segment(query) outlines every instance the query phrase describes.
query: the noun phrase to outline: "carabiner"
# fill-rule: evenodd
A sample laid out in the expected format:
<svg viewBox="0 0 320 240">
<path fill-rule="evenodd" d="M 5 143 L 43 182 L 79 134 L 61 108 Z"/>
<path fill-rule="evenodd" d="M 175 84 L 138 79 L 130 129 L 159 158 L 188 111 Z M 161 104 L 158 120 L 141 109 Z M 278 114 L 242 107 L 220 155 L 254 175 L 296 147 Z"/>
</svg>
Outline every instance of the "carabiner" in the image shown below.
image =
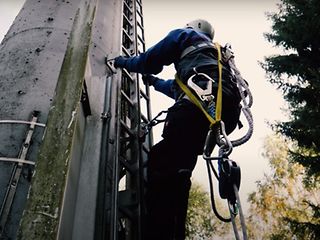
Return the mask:
<svg viewBox="0 0 320 240">
<path fill-rule="evenodd" d="M 221 137 L 217 143 L 220 148 L 219 152 L 221 153 L 223 157 L 228 157 L 231 153 L 233 149 L 233 146 L 226 133 L 225 129 L 225 125 L 223 121 L 220 121 L 220 127 L 222 136 L 222 138 L 220 134 L 219 137 Z"/>
</svg>

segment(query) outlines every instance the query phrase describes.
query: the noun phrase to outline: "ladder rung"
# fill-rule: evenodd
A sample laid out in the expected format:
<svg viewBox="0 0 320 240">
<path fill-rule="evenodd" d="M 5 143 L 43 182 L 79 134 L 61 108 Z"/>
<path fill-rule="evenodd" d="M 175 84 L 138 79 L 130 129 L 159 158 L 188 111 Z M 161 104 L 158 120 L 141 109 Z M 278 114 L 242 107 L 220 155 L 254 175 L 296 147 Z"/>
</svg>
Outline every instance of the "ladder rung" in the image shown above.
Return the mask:
<svg viewBox="0 0 320 240">
<path fill-rule="evenodd" d="M 144 122 L 148 122 L 148 120 L 146 116 L 145 117 L 143 113 L 141 113 L 141 118 L 143 121 Z"/>
<path fill-rule="evenodd" d="M 139 35 L 138 36 L 139 41 L 140 40 L 143 45 L 145 45 L 145 42 L 143 38 Z"/>
<path fill-rule="evenodd" d="M 136 4 L 137 3 L 141 6 L 142 6 L 142 2 L 138 0 L 136 0 Z"/>
<path fill-rule="evenodd" d="M 142 20 L 143 16 L 142 13 L 140 11 L 136 11 L 139 15 L 141 18 Z"/>
<path fill-rule="evenodd" d="M 134 133 L 121 118 L 120 121 L 121 125 L 124 129 L 130 136 L 134 136 Z M 129 138 L 128 141 L 130 141 Z"/>
<path fill-rule="evenodd" d="M 150 99 L 148 95 L 147 97 L 147 95 L 144 91 L 140 89 L 140 93 L 143 98 L 147 100 L 145 101 L 149 101 Z"/>
<path fill-rule="evenodd" d="M 127 49 L 126 50 L 125 46 L 122 46 L 122 50 L 124 54 L 128 57 L 132 56 L 131 55 Z"/>
<path fill-rule="evenodd" d="M 129 80 L 133 83 L 134 82 L 133 78 L 130 74 L 126 69 L 123 69 L 122 73 L 123 71 L 123 75 L 124 73 L 126 77 L 130 79 Z"/>
<path fill-rule="evenodd" d="M 123 90 L 121 90 L 121 94 L 125 99 L 131 106 L 132 108 L 134 105 L 132 101 Z"/>
<path fill-rule="evenodd" d="M 133 27 L 133 25 L 130 21 L 126 15 L 123 15 L 123 16 L 126 21 L 130 26 L 132 29 Z"/>
<path fill-rule="evenodd" d="M 126 10 L 127 8 L 132 15 L 132 9 L 131 8 L 126 1 L 122 1 L 124 2 L 124 5 L 126 8 Z"/>
<path fill-rule="evenodd" d="M 139 26 L 141 30 L 144 31 L 144 28 L 140 22 L 137 22 L 138 28 Z"/>
<path fill-rule="evenodd" d="M 130 41 L 132 45 L 133 41 L 133 40 L 129 34 L 124 28 L 123 31 L 123 32 Z"/>
</svg>

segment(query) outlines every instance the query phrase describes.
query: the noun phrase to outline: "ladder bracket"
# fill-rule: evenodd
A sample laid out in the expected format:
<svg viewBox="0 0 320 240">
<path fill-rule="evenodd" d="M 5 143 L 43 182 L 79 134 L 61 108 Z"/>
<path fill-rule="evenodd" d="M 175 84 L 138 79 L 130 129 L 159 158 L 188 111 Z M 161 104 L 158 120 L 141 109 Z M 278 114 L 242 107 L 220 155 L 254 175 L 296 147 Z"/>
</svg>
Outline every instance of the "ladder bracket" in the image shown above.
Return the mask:
<svg viewBox="0 0 320 240">
<path fill-rule="evenodd" d="M 117 72 L 117 71 L 113 64 L 112 63 L 114 62 L 114 58 L 112 59 L 108 59 L 108 57 L 105 57 L 105 63 L 109 70 L 110 70 L 112 74 L 116 74 Z"/>
<path fill-rule="evenodd" d="M 109 112 L 105 112 L 101 113 L 101 119 L 104 120 L 109 120 L 111 117 L 111 113 Z"/>
</svg>

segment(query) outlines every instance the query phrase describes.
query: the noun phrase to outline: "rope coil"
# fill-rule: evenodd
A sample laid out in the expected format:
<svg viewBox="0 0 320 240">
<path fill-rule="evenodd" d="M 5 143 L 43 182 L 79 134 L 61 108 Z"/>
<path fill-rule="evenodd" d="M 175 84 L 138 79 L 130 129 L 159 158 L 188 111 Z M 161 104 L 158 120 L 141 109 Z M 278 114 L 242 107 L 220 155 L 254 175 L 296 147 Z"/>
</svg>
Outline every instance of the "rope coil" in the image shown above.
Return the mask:
<svg viewBox="0 0 320 240">
<path fill-rule="evenodd" d="M 253 101 L 253 97 L 251 92 L 246 81 L 244 80 L 235 64 L 234 60 L 234 56 L 232 56 L 229 60 L 228 62 L 231 69 L 232 69 L 237 82 L 237 85 L 239 90 L 243 105 L 242 106 L 242 111 L 248 123 L 248 130 L 246 134 L 242 137 L 238 139 L 234 140 L 231 141 L 232 145 L 235 147 L 239 146 L 247 142 L 251 137 L 254 129 L 253 118 L 250 108 L 252 107 Z M 247 93 L 247 96 L 245 96 L 245 93 Z M 247 100 L 248 97 L 248 102 Z"/>
</svg>

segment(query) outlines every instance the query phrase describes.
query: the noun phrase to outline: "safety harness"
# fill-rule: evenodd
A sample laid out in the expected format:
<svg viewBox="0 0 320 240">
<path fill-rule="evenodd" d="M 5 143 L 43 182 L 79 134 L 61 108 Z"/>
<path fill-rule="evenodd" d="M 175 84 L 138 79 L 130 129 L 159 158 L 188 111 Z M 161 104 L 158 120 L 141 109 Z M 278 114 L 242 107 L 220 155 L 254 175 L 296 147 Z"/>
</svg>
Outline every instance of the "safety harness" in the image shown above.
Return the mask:
<svg viewBox="0 0 320 240">
<path fill-rule="evenodd" d="M 249 125 L 249 130 L 247 134 L 238 140 L 234 141 L 229 140 L 225 131 L 224 123 L 221 119 L 222 107 L 222 60 L 221 47 L 218 43 L 214 43 L 218 54 L 218 86 L 216 103 L 215 116 L 211 116 L 203 106 L 201 100 L 213 101 L 213 97 L 209 98 L 212 92 L 199 89 L 196 85 L 192 85 L 192 79 L 197 76 L 201 75 L 207 78 L 209 82 L 208 87 L 212 89 L 212 83 L 214 80 L 210 78 L 205 74 L 199 73 L 194 69 L 195 74 L 190 77 L 187 82 L 188 86 L 183 83 L 176 74 L 175 79 L 182 90 L 192 103 L 194 103 L 204 114 L 210 122 L 210 126 L 206 141 L 204 148 L 203 158 L 206 160 L 210 187 L 210 194 L 212 209 L 219 220 L 226 222 L 232 222 L 234 233 L 237 240 L 240 239 L 235 219 L 235 218 L 239 212 L 240 218 L 240 222 L 243 235 L 243 239 L 247 239 L 247 232 L 243 213 L 238 192 L 240 186 L 241 176 L 240 168 L 235 161 L 228 158 L 234 146 L 238 146 L 249 140 L 252 134 L 253 126 L 252 116 L 249 108 L 252 106 L 252 96 L 246 82 L 244 81 L 234 63 L 233 54 L 230 45 L 226 45 L 227 57 L 228 62 L 237 80 L 237 85 L 244 105 L 242 110 L 247 118 Z M 230 214 L 230 218 L 225 218 L 220 215 L 216 208 L 213 191 L 212 175 L 211 172 L 213 172 L 219 183 L 219 194 L 222 199 L 227 199 Z M 218 157 L 210 157 L 215 144 L 217 144 L 220 148 Z M 219 174 L 215 170 L 212 163 L 212 160 L 218 160 Z M 244 93 L 245 91 L 249 97 L 249 103 L 246 102 L 246 97 Z M 194 95 L 190 89 L 191 87 L 198 96 Z"/>
<path fill-rule="evenodd" d="M 210 128 L 215 124 L 221 121 L 222 103 L 222 67 L 221 58 L 222 60 L 221 53 L 221 46 L 217 43 L 215 43 L 218 53 L 218 70 L 219 74 L 217 97 L 215 114 L 215 118 L 212 117 L 204 108 L 201 102 L 192 92 L 179 78 L 177 74 L 175 75 L 175 79 L 179 86 L 190 100 L 193 103 L 203 112 L 211 124 L 210 123 Z M 195 74 L 191 76 L 188 80 L 188 82 L 192 82 L 190 80 L 196 76 L 201 75 L 207 76 L 205 74 L 196 72 Z M 208 81 L 213 81 L 213 79 L 209 78 Z"/>
</svg>

